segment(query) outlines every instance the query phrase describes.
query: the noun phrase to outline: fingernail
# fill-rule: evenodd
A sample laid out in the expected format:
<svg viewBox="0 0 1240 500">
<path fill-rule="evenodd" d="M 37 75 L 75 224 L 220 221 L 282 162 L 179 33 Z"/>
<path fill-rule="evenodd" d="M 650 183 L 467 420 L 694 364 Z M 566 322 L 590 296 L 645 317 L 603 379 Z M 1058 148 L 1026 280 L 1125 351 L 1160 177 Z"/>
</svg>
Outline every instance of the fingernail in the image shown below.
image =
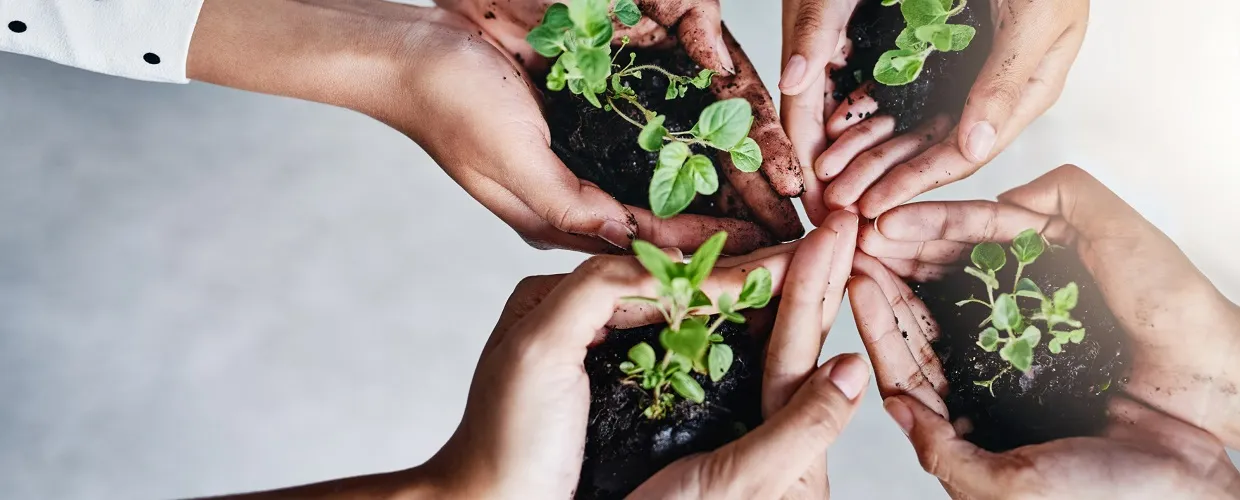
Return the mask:
<svg viewBox="0 0 1240 500">
<path fill-rule="evenodd" d="M 852 354 L 844 357 L 838 361 L 829 374 L 829 378 L 848 399 L 855 399 L 862 391 L 868 382 L 869 369 L 866 363 L 862 361 L 858 355 Z"/>
<path fill-rule="evenodd" d="M 779 86 L 781 90 L 786 91 L 795 88 L 802 83 L 806 70 L 807 61 L 802 55 L 792 55 L 788 62 L 781 77 Z"/>
<path fill-rule="evenodd" d="M 726 74 L 730 75 L 735 74 L 735 69 L 733 60 L 722 36 L 723 35 L 717 36 L 716 45 L 716 52 L 723 70 Z"/>
<path fill-rule="evenodd" d="M 975 162 L 981 162 L 986 160 L 990 155 L 996 140 L 996 132 L 993 126 L 988 122 L 983 121 L 975 124 L 969 133 L 966 143 L 966 148 L 972 157 L 971 160 Z"/>
<path fill-rule="evenodd" d="M 611 244 L 623 249 L 628 249 L 631 245 L 633 235 L 627 227 L 618 222 L 608 220 L 603 223 L 598 236 Z"/>
<path fill-rule="evenodd" d="M 897 424 L 905 435 L 909 436 L 914 423 L 913 416 L 910 408 L 904 403 L 897 398 L 893 398 L 886 399 L 883 404 L 886 411 Z"/>
</svg>

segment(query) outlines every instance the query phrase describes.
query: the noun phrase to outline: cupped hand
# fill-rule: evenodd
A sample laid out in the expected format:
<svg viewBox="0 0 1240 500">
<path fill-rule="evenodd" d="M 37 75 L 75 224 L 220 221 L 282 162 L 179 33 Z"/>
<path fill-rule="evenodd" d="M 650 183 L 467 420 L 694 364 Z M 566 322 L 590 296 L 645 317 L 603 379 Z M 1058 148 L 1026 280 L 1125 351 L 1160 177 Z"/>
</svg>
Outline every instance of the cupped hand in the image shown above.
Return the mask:
<svg viewBox="0 0 1240 500">
<path fill-rule="evenodd" d="M 1161 411 L 1211 432 L 1231 446 L 1240 446 L 1240 364 L 1240 308 L 1221 294 L 1168 237 L 1093 177 L 1077 167 L 1068 165 L 1057 169 L 1028 184 L 1001 194 L 998 202 L 976 201 L 916 203 L 895 208 L 861 231 L 858 244 L 863 252 L 883 259 L 887 266 L 904 274 L 934 275 L 956 262 L 978 241 L 1007 242 L 1027 227 L 1037 229 L 1052 242 L 1074 246 L 1082 262 L 1097 283 L 1106 302 L 1127 335 L 1127 345 L 1133 354 L 1130 379 L 1124 390 L 1132 397 Z"/>
<path fill-rule="evenodd" d="M 849 97 L 849 104 L 823 107 L 822 127 L 811 127 L 811 112 L 790 116 L 785 108 L 785 122 L 801 155 L 814 154 L 813 162 L 805 162 L 808 194 L 805 204 L 816 213 L 826 213 L 821 204 L 832 209 L 855 206 L 860 214 L 870 219 L 925 192 L 968 177 L 1006 148 L 1026 127 L 1056 102 L 1084 39 L 1089 13 L 1089 0 L 1054 0 L 1042 2 L 1021 2 L 1010 0 L 990 0 L 994 31 L 992 49 L 968 95 L 957 125 L 953 126 L 951 116 L 928 120 L 920 129 L 894 136 L 894 119 L 874 114 L 880 105 L 868 96 L 866 85 Z M 868 153 L 878 148 L 883 154 Z"/>
<path fill-rule="evenodd" d="M 1066 498 L 1235 498 L 1240 484 L 1240 474 L 1230 462 L 1222 442 L 1210 433 L 1120 394 L 1113 397 L 1108 408 L 1108 425 L 1100 436 L 1068 438 L 996 453 L 980 449 L 962 437 L 968 422 L 949 422 L 942 396 L 949 388 L 931 344 L 940 334 L 927 309 L 896 274 L 868 255 L 857 253 L 855 277 L 848 285 L 849 296 L 863 341 L 873 364 L 885 409 L 910 440 L 924 469 L 938 478 L 953 498 L 1018 498 L 1041 499 Z"/>
</svg>

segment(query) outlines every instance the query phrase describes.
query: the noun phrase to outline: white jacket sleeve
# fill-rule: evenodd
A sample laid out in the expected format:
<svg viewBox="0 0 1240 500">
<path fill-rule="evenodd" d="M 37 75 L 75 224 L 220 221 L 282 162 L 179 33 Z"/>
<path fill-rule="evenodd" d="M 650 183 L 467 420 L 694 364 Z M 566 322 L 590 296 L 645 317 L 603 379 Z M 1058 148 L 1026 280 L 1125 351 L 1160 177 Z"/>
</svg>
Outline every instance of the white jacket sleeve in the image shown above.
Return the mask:
<svg viewBox="0 0 1240 500">
<path fill-rule="evenodd" d="M 203 0 L 0 0 L 0 50 L 33 56 L 92 71 L 141 80 L 184 83 L 188 81 L 186 77 L 186 62 L 191 38 Z"/>
</svg>

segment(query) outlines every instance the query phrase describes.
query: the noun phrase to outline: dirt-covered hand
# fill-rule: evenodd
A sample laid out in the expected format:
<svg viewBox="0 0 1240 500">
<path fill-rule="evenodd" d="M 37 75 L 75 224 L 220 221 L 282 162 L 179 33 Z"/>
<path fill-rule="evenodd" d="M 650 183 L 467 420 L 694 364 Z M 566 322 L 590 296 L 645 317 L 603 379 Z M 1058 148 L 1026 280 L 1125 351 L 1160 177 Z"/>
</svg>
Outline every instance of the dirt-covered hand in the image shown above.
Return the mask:
<svg viewBox="0 0 1240 500">
<path fill-rule="evenodd" d="M 892 139 L 895 121 L 882 115 L 871 116 L 880 106 L 867 95 L 865 86 L 848 98 L 850 104 L 827 110 L 825 137 L 830 144 L 806 171 L 807 185 L 828 183 L 822 195 L 826 207 L 835 208 L 857 205 L 858 212 L 870 219 L 929 190 L 970 176 L 1008 146 L 1027 126 L 1056 102 L 1085 37 L 1090 0 L 1058 0 L 1040 1 L 989 0 L 995 33 L 990 53 L 968 95 L 957 127 L 947 122 L 932 124 Z M 899 154 L 876 157 L 866 151 L 877 148 L 897 149 Z M 815 175 L 816 183 L 807 178 Z"/>
<path fill-rule="evenodd" d="M 840 355 L 817 367 L 819 352 L 840 307 L 853 256 L 858 219 L 852 214 L 840 211 L 800 242 L 788 271 L 767 352 L 762 391 L 765 423 L 742 438 L 712 452 L 684 458 L 666 467 L 634 492 L 632 498 L 827 498 L 826 450 L 853 415 L 868 384 L 869 368 L 857 355 Z"/>
<path fill-rule="evenodd" d="M 902 280 L 873 257 L 858 252 L 855 262 L 856 277 L 848 284 L 849 296 L 860 333 L 874 367 L 885 408 L 911 441 L 925 471 L 937 476 L 953 498 L 1232 498 L 1240 484 L 1240 475 L 1229 461 L 1222 443 L 1214 435 L 1121 395 L 1112 398 L 1107 427 L 1100 436 L 1062 439 L 999 453 L 984 451 L 962 438 L 969 425 L 966 421 L 949 422 L 942 395 L 948 392 L 946 377 L 931 344 L 940 334 L 927 309 Z"/>
<path fill-rule="evenodd" d="M 1054 243 L 1074 246 L 1083 264 L 1096 281 L 1107 304 L 1128 336 L 1126 341 L 1133 354 L 1131 377 L 1124 390 L 1132 397 L 1173 416 L 1214 433 L 1230 446 L 1240 446 L 1240 368 L 1234 361 L 1240 358 L 1240 308 L 1223 296 L 1170 239 L 1088 173 L 1071 165 L 1059 168 L 1030 183 L 999 195 L 999 201 L 925 202 L 897 207 L 860 231 L 859 244 L 862 251 L 881 258 L 889 267 L 907 275 L 932 276 L 944 272 L 944 266 L 958 262 L 973 244 L 984 241 L 1009 241 L 1026 228 L 1035 228 Z"/>
</svg>

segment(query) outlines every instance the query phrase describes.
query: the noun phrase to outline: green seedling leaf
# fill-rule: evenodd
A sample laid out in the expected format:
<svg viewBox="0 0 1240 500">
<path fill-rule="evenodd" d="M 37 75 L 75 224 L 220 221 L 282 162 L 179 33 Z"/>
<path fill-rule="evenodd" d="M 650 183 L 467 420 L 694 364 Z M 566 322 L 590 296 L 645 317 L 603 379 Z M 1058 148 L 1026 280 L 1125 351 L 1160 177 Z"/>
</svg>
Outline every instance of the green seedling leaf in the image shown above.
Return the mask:
<svg viewBox="0 0 1240 500">
<path fill-rule="evenodd" d="M 1014 294 L 1018 296 L 1040 299 L 1040 300 L 1045 298 L 1037 284 L 1028 278 L 1022 278 L 1016 283 Z"/>
<path fill-rule="evenodd" d="M 652 374 L 648 374 L 641 378 L 641 386 L 643 389 L 650 390 L 654 388 L 662 383 L 661 377 Z"/>
<path fill-rule="evenodd" d="M 904 0 L 901 4 L 901 12 L 906 22 L 909 27 L 915 29 L 922 26 L 945 23 L 948 17 L 948 10 L 944 6 L 944 2 L 940 0 Z"/>
<path fill-rule="evenodd" d="M 1018 261 L 1026 265 L 1034 262 L 1045 250 L 1045 243 L 1041 235 L 1035 229 L 1027 229 L 1019 234 L 1012 242 L 1011 247 L 1011 251 Z"/>
<path fill-rule="evenodd" d="M 952 30 L 948 25 L 942 24 L 933 24 L 918 27 L 914 30 L 915 36 L 918 40 L 931 44 L 936 50 L 943 51 L 951 50 L 952 44 Z"/>
<path fill-rule="evenodd" d="M 987 352 L 993 352 L 998 348 L 999 340 L 998 331 L 993 327 L 989 327 L 981 332 L 977 344 L 982 349 Z"/>
<path fill-rule="evenodd" d="M 1085 334 L 1085 329 L 1080 328 L 1070 331 L 1067 338 L 1071 343 L 1078 344 L 1083 341 Z"/>
<path fill-rule="evenodd" d="M 650 274 L 665 287 L 670 287 L 673 279 L 680 274 L 679 263 L 674 262 L 667 254 L 653 244 L 640 240 L 633 240 L 632 247 L 637 259 Z"/>
<path fill-rule="evenodd" d="M 690 376 L 682 372 L 677 372 L 672 375 L 670 379 L 671 385 L 675 392 L 686 399 L 698 403 L 702 403 L 705 399 L 705 392 L 699 383 Z"/>
<path fill-rule="evenodd" d="M 994 396 L 993 383 L 995 382 L 995 378 L 990 380 L 982 381 L 973 381 L 973 385 L 985 388 L 991 393 L 992 397 Z"/>
<path fill-rule="evenodd" d="M 996 290 L 998 289 L 1000 285 L 993 271 L 988 272 L 984 272 L 976 268 L 969 266 L 965 266 L 965 272 L 981 280 L 988 288 Z"/>
<path fill-rule="evenodd" d="M 906 27 L 901 31 L 896 40 L 896 44 L 897 48 L 907 51 L 919 53 L 927 49 L 927 43 L 918 39 L 914 31 Z"/>
<path fill-rule="evenodd" d="M 546 85 L 549 90 L 554 91 L 560 91 L 565 87 L 567 80 L 565 69 L 561 60 L 558 60 L 552 67 L 547 77 Z"/>
<path fill-rule="evenodd" d="M 736 323 L 744 323 L 745 319 L 743 315 L 739 314 L 736 305 L 736 300 L 729 294 L 725 292 L 720 295 L 717 299 L 717 306 L 719 310 L 719 314 L 729 321 Z M 712 334 L 711 338 L 712 342 L 716 342 L 714 339 L 717 334 Z M 720 341 L 722 341 L 722 336 L 719 336 Z"/>
<path fill-rule="evenodd" d="M 1040 343 L 1041 337 L 1041 331 L 1036 327 L 1031 325 L 1026 327 L 1022 334 L 1020 335 L 1019 340 L 1023 341 L 1029 344 L 1030 348 L 1036 347 Z"/>
<path fill-rule="evenodd" d="M 661 218 L 667 218 L 679 213 L 689 206 L 696 193 L 696 180 L 693 173 L 690 169 L 681 168 L 689 156 L 689 147 L 681 142 L 672 142 L 665 145 L 660 152 L 658 162 L 651 181 L 649 190 L 652 213 Z"/>
<path fill-rule="evenodd" d="M 699 289 L 695 289 L 689 304 L 689 308 L 699 308 L 710 307 L 712 303 L 707 295 Z"/>
<path fill-rule="evenodd" d="M 772 279 L 770 271 L 762 266 L 749 272 L 747 276 L 740 295 L 737 306 L 738 309 L 751 308 L 761 308 L 766 306 L 770 301 L 772 293 Z"/>
<path fill-rule="evenodd" d="M 568 13 L 568 6 L 558 3 L 550 6 L 544 14 L 541 24 L 529 32 L 526 38 L 536 52 L 546 57 L 554 57 L 562 53 L 565 34 L 573 25 Z"/>
<path fill-rule="evenodd" d="M 716 344 L 722 342 L 723 342 L 724 338 L 721 334 L 715 333 L 714 333 L 709 336 L 709 340 L 712 344 Z"/>
<path fill-rule="evenodd" d="M 1026 372 L 1031 368 L 1032 362 L 1032 347 L 1022 339 L 1017 339 L 1006 344 L 1000 351 L 1000 357 L 1022 372 Z"/>
<path fill-rule="evenodd" d="M 718 232 L 705 241 L 693 254 L 686 268 L 686 273 L 692 286 L 697 287 L 701 285 L 710 274 L 726 242 L 727 232 Z"/>
<path fill-rule="evenodd" d="M 632 27 L 638 23 L 642 16 L 641 12 L 633 0 L 617 0 L 613 11 L 619 21 L 626 26 Z"/>
<path fill-rule="evenodd" d="M 665 100 L 671 100 L 675 99 L 680 95 L 679 88 L 679 84 L 673 79 L 669 84 L 668 88 L 665 94 Z"/>
<path fill-rule="evenodd" d="M 1013 331 L 1018 329 L 1022 320 L 1020 310 L 1013 295 L 1007 294 L 1001 294 L 995 300 L 994 307 L 992 311 L 991 320 L 995 327 L 1002 330 Z"/>
<path fill-rule="evenodd" d="M 694 319 L 682 321 L 680 331 L 671 330 L 669 326 L 660 333 L 660 341 L 664 348 L 684 357 L 694 365 L 698 364 L 694 361 L 700 359 L 705 355 L 709 340 L 709 334 L 705 325 Z"/>
<path fill-rule="evenodd" d="M 670 286 L 666 293 L 676 304 L 687 304 L 692 301 L 693 295 L 696 290 L 692 285 L 688 278 L 683 275 L 684 268 L 680 268 L 679 271 L 682 271 L 681 275 L 673 278 Z"/>
<path fill-rule="evenodd" d="M 602 105 L 595 92 L 589 89 L 584 89 L 581 93 L 586 99 L 590 103 L 597 108 L 601 108 Z"/>
<path fill-rule="evenodd" d="M 571 0 L 568 6 L 569 17 L 573 24 L 581 33 L 584 39 L 595 41 L 597 37 L 607 31 L 611 31 L 612 27 L 609 15 L 609 0 Z M 606 43 L 610 43 L 610 34 L 607 35 Z"/>
<path fill-rule="evenodd" d="M 742 98 L 732 98 L 713 103 L 705 108 L 701 113 L 698 122 L 693 128 L 694 135 L 721 150 L 729 151 L 737 146 L 748 134 L 753 121 L 752 109 L 750 103 Z"/>
<path fill-rule="evenodd" d="M 760 169 L 762 162 L 762 153 L 758 144 L 753 138 L 745 137 L 736 147 L 730 150 L 730 155 L 734 166 L 740 171 L 750 173 L 755 172 Z"/>
<path fill-rule="evenodd" d="M 668 366 L 668 373 L 682 372 L 687 373 L 692 371 L 692 362 L 687 358 L 676 353 L 672 353 L 670 359 Z"/>
<path fill-rule="evenodd" d="M 633 362 L 627 361 L 620 362 L 619 369 L 627 375 L 631 375 L 640 371 L 640 369 Z"/>
<path fill-rule="evenodd" d="M 700 154 L 694 154 L 688 158 L 682 168 L 691 172 L 693 176 L 695 189 L 699 194 L 708 195 L 715 193 L 718 188 L 718 177 L 714 165 L 708 157 Z"/>
<path fill-rule="evenodd" d="M 595 47 L 584 47 L 576 50 L 576 64 L 581 73 L 582 77 L 587 83 L 590 89 L 598 94 L 606 88 L 598 89 L 594 82 L 601 82 L 606 83 L 606 79 L 610 72 L 611 68 L 610 55 L 608 50 Z"/>
<path fill-rule="evenodd" d="M 667 129 L 663 126 L 666 119 L 666 115 L 657 115 L 646 124 L 639 134 L 638 139 L 639 146 L 644 150 L 652 152 L 659 151 L 663 148 L 663 139 L 667 134 Z"/>
<path fill-rule="evenodd" d="M 1079 288 L 1075 282 L 1070 282 L 1067 286 L 1054 292 L 1053 297 L 1054 308 L 1060 312 L 1065 313 L 1075 308 L 1078 302 L 1079 294 Z"/>
<path fill-rule="evenodd" d="M 733 362 L 734 356 L 732 349 L 728 346 L 724 344 L 715 344 L 710 347 L 708 358 L 708 370 L 711 381 L 717 382 L 723 378 L 730 368 Z"/>
<path fill-rule="evenodd" d="M 976 30 L 974 27 L 966 25 L 949 25 L 951 29 L 951 44 L 947 51 L 961 51 L 968 47 L 975 36 Z"/>
<path fill-rule="evenodd" d="M 643 370 L 650 370 L 654 368 L 656 361 L 656 354 L 652 346 L 645 342 L 641 342 L 631 348 L 628 352 L 628 358 L 639 368 Z"/>
<path fill-rule="evenodd" d="M 971 261 L 978 268 L 984 271 L 998 271 L 1002 269 L 1006 263 L 1006 258 L 1004 250 L 999 244 L 991 242 L 987 242 L 976 245 L 971 252 Z"/>
<path fill-rule="evenodd" d="M 1054 338 L 1048 343 L 1048 347 L 1049 351 L 1053 354 L 1057 354 L 1062 353 L 1063 341 L 1058 338 Z"/>
<path fill-rule="evenodd" d="M 701 72 L 690 80 L 691 84 L 698 89 L 705 89 L 710 85 L 712 78 L 715 73 L 713 70 L 707 69 L 703 69 Z"/>
<path fill-rule="evenodd" d="M 881 5 L 886 6 L 891 6 L 900 3 L 900 0 L 882 0 Z"/>
<path fill-rule="evenodd" d="M 898 86 L 907 84 L 913 81 L 918 77 L 924 66 L 924 59 L 928 52 L 913 51 L 900 49 L 887 51 L 882 54 L 876 64 L 873 72 L 875 80 L 885 85 L 892 86 Z"/>
</svg>

